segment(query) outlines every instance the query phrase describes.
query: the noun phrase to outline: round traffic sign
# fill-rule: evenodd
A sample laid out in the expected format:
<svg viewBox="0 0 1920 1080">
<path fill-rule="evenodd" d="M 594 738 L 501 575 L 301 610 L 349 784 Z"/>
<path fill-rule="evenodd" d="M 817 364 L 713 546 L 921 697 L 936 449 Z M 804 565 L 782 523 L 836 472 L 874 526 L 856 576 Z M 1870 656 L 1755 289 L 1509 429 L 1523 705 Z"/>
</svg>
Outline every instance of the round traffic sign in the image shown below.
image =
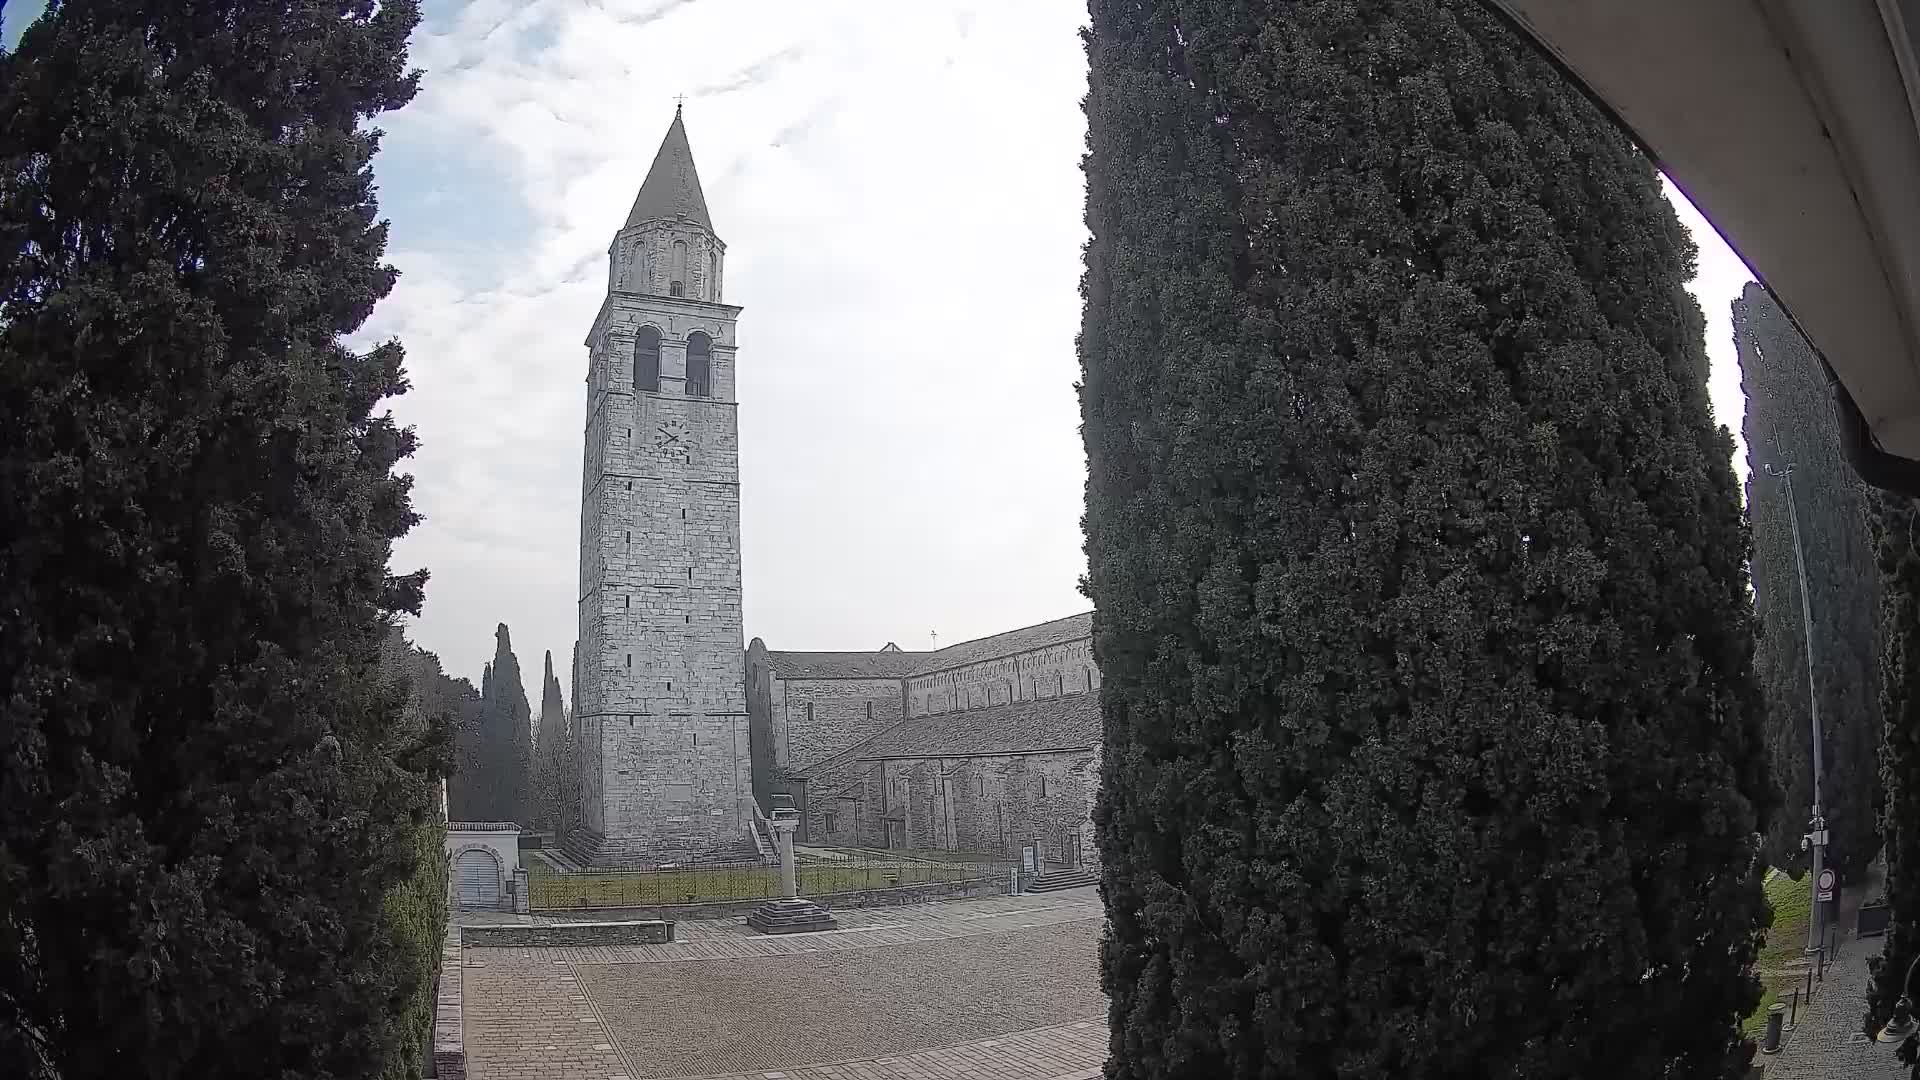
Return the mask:
<svg viewBox="0 0 1920 1080">
<path fill-rule="evenodd" d="M 1831 891 L 1835 884 L 1835 872 L 1829 868 L 1823 868 L 1818 877 L 1818 890 L 1823 891 Z"/>
</svg>

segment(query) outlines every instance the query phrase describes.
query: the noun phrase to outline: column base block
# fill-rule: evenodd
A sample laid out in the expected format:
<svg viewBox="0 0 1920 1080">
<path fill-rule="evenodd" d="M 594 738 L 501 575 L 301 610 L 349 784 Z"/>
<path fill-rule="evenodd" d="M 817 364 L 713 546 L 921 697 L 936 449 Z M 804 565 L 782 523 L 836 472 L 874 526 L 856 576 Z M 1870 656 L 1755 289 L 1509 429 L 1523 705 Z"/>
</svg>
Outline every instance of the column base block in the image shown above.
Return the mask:
<svg viewBox="0 0 1920 1080">
<path fill-rule="evenodd" d="M 747 922 L 750 927 L 764 934 L 786 934 L 838 929 L 838 923 L 828 910 L 805 898 L 782 898 L 768 901 L 747 915 Z"/>
</svg>

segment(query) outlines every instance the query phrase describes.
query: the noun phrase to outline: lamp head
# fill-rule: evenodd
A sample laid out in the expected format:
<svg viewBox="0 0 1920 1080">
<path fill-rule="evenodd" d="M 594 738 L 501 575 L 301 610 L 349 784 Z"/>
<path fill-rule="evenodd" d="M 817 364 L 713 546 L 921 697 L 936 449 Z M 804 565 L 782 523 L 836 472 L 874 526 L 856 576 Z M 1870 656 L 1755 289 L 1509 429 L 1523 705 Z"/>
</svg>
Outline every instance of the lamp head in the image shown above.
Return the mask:
<svg viewBox="0 0 1920 1080">
<path fill-rule="evenodd" d="M 1904 995 L 1897 1000 L 1887 1023 L 1876 1036 L 1876 1041 L 1883 1043 L 1897 1043 L 1910 1038 L 1920 1026 L 1916 1024 L 1913 1014 L 1913 1004 L 1910 998 Z"/>
</svg>

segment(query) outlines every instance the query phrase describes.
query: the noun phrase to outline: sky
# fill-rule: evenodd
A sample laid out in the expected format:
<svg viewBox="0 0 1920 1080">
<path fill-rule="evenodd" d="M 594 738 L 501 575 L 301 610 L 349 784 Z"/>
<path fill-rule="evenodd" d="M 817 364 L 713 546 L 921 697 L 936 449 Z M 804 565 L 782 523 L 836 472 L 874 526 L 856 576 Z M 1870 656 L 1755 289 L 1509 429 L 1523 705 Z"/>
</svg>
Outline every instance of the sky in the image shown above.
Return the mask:
<svg viewBox="0 0 1920 1080">
<path fill-rule="evenodd" d="M 422 440 L 411 466 L 422 523 L 395 548 L 396 569 L 430 568 L 426 606 L 409 635 L 477 685 L 498 622 L 508 622 L 532 698 L 544 650 L 566 685 L 574 636 L 586 335 L 605 290 L 607 249 L 684 94 L 685 122 L 715 228 L 727 245 L 727 301 L 740 305 L 738 369 L 745 633 L 777 649 L 915 649 L 960 641 L 1086 610 L 1080 525 L 1085 470 L 1075 392 L 1083 197 L 1084 5 L 1077 0 L 805 0 L 427 0 L 411 59 L 428 73 L 413 104 L 378 121 L 387 134 L 375 166 L 399 282 L 360 337 L 403 341 L 414 391 L 392 405 Z M 1728 311 L 1749 273 L 1677 193 L 1674 200 L 1702 250 L 1694 290 L 1707 316 L 1715 413 L 1738 434 L 1741 400 Z M 40 5 L 17 0 L 7 8 L 7 44 Z"/>
</svg>

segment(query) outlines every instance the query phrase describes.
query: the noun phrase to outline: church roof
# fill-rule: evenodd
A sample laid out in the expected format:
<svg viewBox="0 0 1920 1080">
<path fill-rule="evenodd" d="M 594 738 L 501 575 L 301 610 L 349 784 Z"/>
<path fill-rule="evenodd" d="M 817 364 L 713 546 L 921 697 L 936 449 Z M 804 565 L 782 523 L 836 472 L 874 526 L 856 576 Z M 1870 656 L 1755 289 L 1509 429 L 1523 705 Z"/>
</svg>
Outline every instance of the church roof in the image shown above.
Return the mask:
<svg viewBox="0 0 1920 1080">
<path fill-rule="evenodd" d="M 1099 744 L 1102 732 L 1098 693 L 1082 692 L 985 708 L 950 712 L 906 720 L 880 733 L 852 752 L 857 760 L 995 755 L 1090 748 Z"/>
<path fill-rule="evenodd" d="M 904 651 L 891 642 L 878 651 L 832 652 L 767 652 L 771 673 L 784 679 L 874 679 L 901 678 L 938 672 L 1086 638 L 1092 633 L 1090 612 L 951 645 L 936 651 Z"/>
<path fill-rule="evenodd" d="M 676 114 L 641 187 L 626 221 L 627 228 L 645 221 L 667 219 L 683 219 L 713 231 L 680 112 L 676 108 Z"/>
<path fill-rule="evenodd" d="M 942 671 L 1089 637 L 1091 633 L 1091 612 L 1081 614 L 952 645 L 936 651 L 911 654 L 919 657 L 921 662 L 911 673 L 916 675 Z"/>
<path fill-rule="evenodd" d="M 927 653 L 907 653 L 897 649 L 872 652 L 768 652 L 768 664 L 773 674 L 784 679 L 897 679 L 910 674 Z"/>
</svg>

